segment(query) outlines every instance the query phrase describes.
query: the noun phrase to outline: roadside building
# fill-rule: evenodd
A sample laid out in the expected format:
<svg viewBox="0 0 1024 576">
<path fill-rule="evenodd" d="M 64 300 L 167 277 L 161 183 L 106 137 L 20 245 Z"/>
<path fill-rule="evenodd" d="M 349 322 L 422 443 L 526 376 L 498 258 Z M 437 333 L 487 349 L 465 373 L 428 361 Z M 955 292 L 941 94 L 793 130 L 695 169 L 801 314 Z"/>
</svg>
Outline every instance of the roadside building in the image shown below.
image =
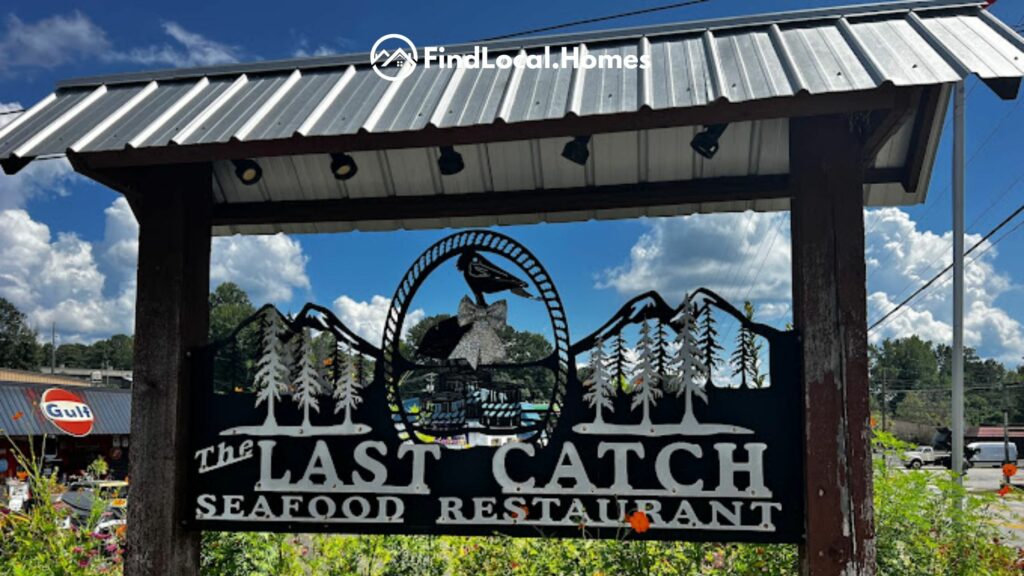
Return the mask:
<svg viewBox="0 0 1024 576">
<path fill-rule="evenodd" d="M 976 427 L 968 427 L 965 431 L 965 443 L 978 442 L 1004 442 L 1004 428 L 1000 425 L 984 425 Z M 1018 454 L 1024 455 L 1024 426 L 1016 425 L 1011 425 L 1008 430 L 1009 442 L 1017 446 Z"/>
<path fill-rule="evenodd" d="M 59 474 L 78 474 L 100 455 L 108 461 L 112 477 L 123 478 L 127 473 L 130 425 L 131 399 L 130 390 L 125 390 L 63 384 L 14 382 L 0 380 L 0 427 L 10 439 L 0 437 L 0 480 L 17 476 L 17 466 L 11 444 L 28 453 L 31 443 L 37 453 L 42 455 L 45 471 L 57 470 Z M 57 426 L 61 419 L 53 417 L 62 409 L 75 410 L 74 420 L 78 420 L 79 430 L 64 426 L 81 435 L 76 436 Z M 45 400 L 47 392 L 59 398 L 48 412 L 40 407 L 48 404 Z M 87 431 L 81 428 L 80 420 L 91 418 L 92 424 Z M 81 402 L 66 400 L 71 397 L 76 398 Z"/>
</svg>

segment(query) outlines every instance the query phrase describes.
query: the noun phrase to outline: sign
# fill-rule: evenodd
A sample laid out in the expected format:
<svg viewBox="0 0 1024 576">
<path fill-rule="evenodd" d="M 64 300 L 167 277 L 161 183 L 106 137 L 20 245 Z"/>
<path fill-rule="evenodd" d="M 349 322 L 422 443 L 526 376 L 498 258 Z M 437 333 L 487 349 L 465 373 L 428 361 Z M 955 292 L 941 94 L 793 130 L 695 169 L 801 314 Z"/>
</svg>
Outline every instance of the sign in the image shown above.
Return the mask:
<svg viewBox="0 0 1024 576">
<path fill-rule="evenodd" d="M 582 339 L 571 341 L 566 313 L 551 276 L 524 246 L 506 236 L 485 230 L 456 233 L 428 248 L 409 269 L 394 296 L 378 346 L 363 339 L 322 306 L 308 304 L 292 318 L 267 305 L 226 339 L 195 351 L 197 378 L 204 386 L 195 396 L 190 489 L 193 529 L 535 536 L 539 535 L 763 542 L 803 541 L 802 449 L 799 351 L 794 333 L 759 324 L 711 291 L 698 288 L 673 306 L 656 292 L 641 293 L 621 307 L 600 328 Z M 453 296 L 447 317 L 408 336 L 407 311 L 417 309 L 415 296 L 436 272 L 463 278 L 466 292 Z M 507 340 L 514 312 L 547 318 L 545 342 L 530 349 Z"/>
<path fill-rule="evenodd" d="M 79 437 L 87 436 L 92 432 L 94 425 L 94 417 L 92 409 L 81 397 L 71 392 L 57 388 L 52 388 L 45 391 L 41 398 L 39 406 L 42 413 L 52 424 L 62 431 L 72 436 Z"/>
</svg>

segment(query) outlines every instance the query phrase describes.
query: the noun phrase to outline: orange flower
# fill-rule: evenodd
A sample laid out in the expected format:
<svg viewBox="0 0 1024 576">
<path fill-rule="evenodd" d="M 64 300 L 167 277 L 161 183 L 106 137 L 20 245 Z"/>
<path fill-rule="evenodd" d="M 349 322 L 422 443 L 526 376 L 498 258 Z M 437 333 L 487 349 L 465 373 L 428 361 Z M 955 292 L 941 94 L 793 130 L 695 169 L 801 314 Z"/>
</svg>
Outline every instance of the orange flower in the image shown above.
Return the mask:
<svg viewBox="0 0 1024 576">
<path fill-rule="evenodd" d="M 117 537 L 122 538 L 125 536 L 126 532 L 126 525 L 122 524 L 116 528 L 115 533 Z"/>
<path fill-rule="evenodd" d="M 644 533 L 650 528 L 650 521 L 646 513 L 641 510 L 637 510 L 627 517 L 627 520 L 631 527 L 638 533 Z"/>
<path fill-rule="evenodd" d="M 1011 463 L 1007 463 L 1002 466 L 1003 475 L 1007 477 L 1011 477 L 1017 474 L 1019 468 L 1015 464 Z"/>
<path fill-rule="evenodd" d="M 997 492 L 999 496 L 1003 497 L 1007 494 L 1012 491 L 1011 485 L 1005 484 L 998 490 L 1000 491 Z"/>
<path fill-rule="evenodd" d="M 24 412 L 20 411 L 16 411 L 18 412 L 15 412 L 12 418 L 13 421 L 17 421 L 24 417 Z"/>
<path fill-rule="evenodd" d="M 875 417 L 871 417 L 870 416 L 869 421 L 870 428 L 876 428 L 877 424 L 877 421 Z"/>
</svg>

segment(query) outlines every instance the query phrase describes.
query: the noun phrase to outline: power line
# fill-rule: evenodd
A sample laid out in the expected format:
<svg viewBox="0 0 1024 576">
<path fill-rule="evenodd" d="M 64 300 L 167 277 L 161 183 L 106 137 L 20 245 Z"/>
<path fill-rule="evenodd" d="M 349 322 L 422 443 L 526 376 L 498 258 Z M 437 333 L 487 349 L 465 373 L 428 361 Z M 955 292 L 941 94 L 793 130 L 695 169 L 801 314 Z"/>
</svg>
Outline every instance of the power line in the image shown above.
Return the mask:
<svg viewBox="0 0 1024 576">
<path fill-rule="evenodd" d="M 657 12 L 700 4 L 710 1 L 711 0 L 690 0 L 687 1 L 604 16 L 585 19 L 537 28 L 514 33 L 506 34 L 482 39 L 478 42 L 485 42 L 512 38 L 557 30 L 566 28 L 612 20 Z"/>
<path fill-rule="evenodd" d="M 912 300 L 941 278 L 947 272 L 952 269 L 952 263 L 942 270 L 886 314 L 868 328 L 869 332 L 873 330 L 906 306 Z M 995 227 L 987 233 L 976 243 L 963 254 L 966 256 L 970 254 L 992 236 L 1022 212 L 1024 212 L 1024 203 L 1004 219 Z"/>
</svg>

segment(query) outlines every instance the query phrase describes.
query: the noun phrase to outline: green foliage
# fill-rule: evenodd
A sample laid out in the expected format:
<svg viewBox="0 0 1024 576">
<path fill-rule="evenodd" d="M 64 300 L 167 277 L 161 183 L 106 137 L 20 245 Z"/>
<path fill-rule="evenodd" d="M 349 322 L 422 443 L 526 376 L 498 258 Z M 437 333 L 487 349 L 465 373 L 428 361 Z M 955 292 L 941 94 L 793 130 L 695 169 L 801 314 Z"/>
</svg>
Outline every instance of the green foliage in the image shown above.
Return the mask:
<svg viewBox="0 0 1024 576">
<path fill-rule="evenodd" d="M 26 316 L 11 303 L 4 298 L 0 298 L 0 367 L 27 370 L 34 370 L 39 366 L 40 351 L 36 341 L 36 332 L 28 326 Z"/>
<path fill-rule="evenodd" d="M 15 576 L 92 576 L 100 574 L 120 574 L 124 549 L 124 534 L 122 530 L 102 536 L 93 535 L 93 530 L 100 521 L 104 506 L 103 502 L 97 499 L 90 515 L 79 528 L 63 528 L 69 513 L 66 509 L 60 509 L 52 502 L 52 497 L 60 492 L 55 472 L 48 476 L 42 474 L 39 455 L 33 450 L 27 454 L 18 449 L 4 433 L 4 439 L 10 444 L 19 466 L 28 472 L 28 479 L 33 497 L 31 507 L 24 513 L 0 511 L 0 574 Z"/>
<path fill-rule="evenodd" d="M 882 456 L 875 459 L 874 479 L 877 558 L 880 574 L 908 576 L 941 574 L 955 576 L 1013 574 L 1017 557 L 1013 549 L 999 544 L 999 531 L 990 521 L 996 501 L 994 495 L 968 494 L 950 472 L 894 469 L 886 466 L 885 458 L 893 459 L 911 446 L 886 433 L 876 432 L 875 451 Z"/>
<path fill-rule="evenodd" d="M 243 329 L 217 356 L 214 361 L 214 389 L 220 391 L 230 391 L 236 388 L 244 388 L 251 384 L 256 369 L 255 362 L 259 355 L 259 322 L 254 322 Z M 247 294 L 235 284 L 230 282 L 219 285 L 209 296 L 210 314 L 209 337 L 211 341 L 218 341 L 229 337 L 235 329 L 256 312 Z"/>
<path fill-rule="evenodd" d="M 932 343 L 915 336 L 905 338 L 886 340 L 869 348 L 871 386 L 874 392 L 872 399 L 874 408 L 910 422 L 932 426 L 950 425 L 951 349 L 949 345 Z M 1001 383 L 1024 382 L 1024 365 L 1011 372 L 998 361 L 991 359 L 981 360 L 973 349 L 966 347 L 964 356 L 965 414 L 968 425 L 1001 423 L 1004 406 L 1004 396 L 998 388 Z M 1024 388 L 1015 388 L 1010 391 L 1010 416 L 1013 421 L 1024 419 Z M 887 388 L 886 398 L 882 398 L 883 380 Z"/>
<path fill-rule="evenodd" d="M 99 456 L 89 464 L 86 471 L 92 478 L 99 479 L 103 478 L 109 473 L 109 466 L 106 460 L 101 456 Z"/>
</svg>

